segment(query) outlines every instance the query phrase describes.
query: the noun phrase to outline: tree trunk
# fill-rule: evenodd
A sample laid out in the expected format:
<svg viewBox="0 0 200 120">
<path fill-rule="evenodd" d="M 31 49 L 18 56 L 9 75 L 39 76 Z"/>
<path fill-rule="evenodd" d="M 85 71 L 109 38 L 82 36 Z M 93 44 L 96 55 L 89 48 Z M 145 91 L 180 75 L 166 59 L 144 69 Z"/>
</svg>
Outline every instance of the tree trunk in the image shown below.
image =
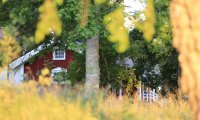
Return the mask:
<svg viewBox="0 0 200 120">
<path fill-rule="evenodd" d="M 99 36 L 97 35 L 95 36 L 94 36 L 90 39 L 87 40 L 86 45 L 86 77 L 84 89 L 84 98 L 88 99 L 89 98 L 97 94 L 97 93 L 99 89 L 99 80 L 100 76 L 99 63 Z"/>
<path fill-rule="evenodd" d="M 189 97 L 189 101 L 192 109 L 194 113 L 194 117 L 196 120 L 200 120 L 200 94 L 199 96 L 200 88 L 200 1 L 198 0 L 172 0 L 170 8 L 170 12 L 173 28 L 173 33 L 174 37 L 173 44 L 176 49 L 180 52 L 179 56 L 179 60 L 182 71 L 181 75 L 181 79 L 180 83 L 182 91 L 188 93 Z"/>
</svg>

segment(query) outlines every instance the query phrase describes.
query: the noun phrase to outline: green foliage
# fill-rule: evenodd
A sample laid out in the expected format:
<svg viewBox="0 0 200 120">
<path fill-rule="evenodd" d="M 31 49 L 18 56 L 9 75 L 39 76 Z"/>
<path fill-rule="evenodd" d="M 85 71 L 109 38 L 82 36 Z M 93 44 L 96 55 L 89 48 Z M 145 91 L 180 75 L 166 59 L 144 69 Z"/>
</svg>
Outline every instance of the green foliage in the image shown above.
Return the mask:
<svg viewBox="0 0 200 120">
<path fill-rule="evenodd" d="M 149 43 L 149 42 L 144 41 L 144 38 L 142 37 L 142 33 L 136 29 L 134 29 L 130 34 L 131 40 L 131 44 L 130 49 L 125 53 L 130 56 L 130 58 L 134 59 L 134 65 L 137 78 L 138 79 L 142 80 L 143 83 L 153 88 L 157 88 L 158 86 L 162 86 L 164 92 L 165 90 L 170 91 L 175 93 L 178 87 L 177 81 L 178 79 L 178 62 L 177 53 L 170 43 L 166 47 L 164 46 L 159 46 L 162 48 L 160 48 L 158 46 L 154 46 L 153 42 L 153 41 Z M 160 50 L 161 49 L 167 49 L 168 47 L 172 49 L 173 51 L 163 54 L 163 51 L 153 51 L 156 49 L 153 47 L 158 47 Z"/>
<path fill-rule="evenodd" d="M 80 12 L 81 2 L 77 0 L 65 0 L 62 5 L 58 6 L 58 12 L 61 22 L 63 23 L 62 28 L 62 32 L 60 37 L 55 37 L 54 35 L 50 35 L 46 37 L 44 43 L 48 43 L 49 39 L 53 38 L 59 41 L 61 46 L 66 43 L 71 50 L 79 51 L 85 49 L 85 40 L 86 40 L 96 34 L 99 34 L 100 38 L 100 57 L 101 79 L 101 85 L 105 86 L 109 84 L 116 86 L 118 85 L 117 78 L 119 74 L 124 68 L 117 64 L 115 60 L 122 60 L 128 56 L 134 60 L 136 79 L 141 80 L 147 84 L 152 87 L 162 86 L 167 83 L 172 89 L 177 88 L 177 76 L 178 67 L 177 54 L 175 50 L 172 46 L 172 40 L 171 27 L 169 17 L 169 0 L 156 0 L 150 3 L 149 11 L 147 11 L 147 25 L 145 25 L 145 31 L 152 33 L 155 25 L 155 35 L 151 34 L 147 39 L 153 36 L 153 40 L 151 42 L 147 43 L 142 36 L 141 31 L 134 29 L 130 34 L 131 41 L 130 42 L 130 47 L 127 52 L 122 54 L 118 54 L 115 50 L 118 46 L 115 44 L 108 42 L 107 39 L 110 34 L 105 28 L 103 24 L 103 17 L 113 11 L 119 6 L 120 0 L 111 4 L 106 3 L 99 5 L 91 3 L 90 10 L 88 16 L 88 21 L 86 27 L 81 27 L 79 23 L 82 15 Z M 37 46 L 34 44 L 34 33 L 36 29 L 36 24 L 39 18 L 39 8 L 42 4 L 41 0 L 38 1 L 34 0 L 10 0 L 0 5 L 0 25 L 12 33 L 16 35 L 18 41 L 22 47 L 24 53 L 25 53 Z M 76 54 L 74 58 L 75 60 L 71 65 L 68 75 L 73 84 L 77 81 L 84 81 L 85 65 L 85 55 L 83 51 L 83 54 Z M 157 74 L 152 71 L 157 64 L 161 74 Z M 78 40 L 84 44 L 81 45 L 77 45 L 76 42 Z M 156 16 L 152 15 L 154 10 Z M 145 73 L 145 76 L 142 75 Z"/>
<path fill-rule="evenodd" d="M 105 31 L 102 31 L 100 34 L 100 62 L 99 60 L 100 66 L 100 85 L 103 87 L 110 85 L 113 87 L 120 87 L 123 79 L 122 79 L 119 79 L 119 75 L 120 77 L 122 72 L 126 78 L 124 78 L 124 80 L 127 80 L 127 77 L 129 77 L 128 71 L 129 72 L 131 71 L 127 70 L 126 69 L 126 68 L 122 66 L 118 63 L 115 61 L 119 60 L 117 59 L 122 60 L 128 56 L 124 56 L 116 52 L 114 48 L 116 47 L 110 42 L 105 39 L 108 37 L 106 37 L 109 33 Z M 70 67 L 68 73 L 68 79 L 72 81 L 73 85 L 74 84 L 78 82 L 84 82 L 85 74 L 85 54 L 83 51 L 83 54 L 75 53 L 74 56 L 74 60 L 70 65 Z M 133 74 L 135 73 L 130 73 Z M 130 77 L 132 77 L 131 75 Z"/>
<path fill-rule="evenodd" d="M 77 52 L 79 47 L 80 46 L 77 47 L 74 43 L 78 40 L 82 41 L 83 42 L 87 39 L 100 32 L 106 29 L 102 29 L 103 24 L 103 16 L 104 16 L 113 10 L 116 6 L 114 3 L 111 7 L 111 5 L 105 4 L 99 6 L 94 4 L 91 5 L 88 17 L 88 22 L 87 26 L 83 27 L 81 27 L 79 23 L 82 15 L 80 11 L 81 3 L 80 1 L 74 0 L 65 0 L 62 5 L 58 6 L 58 12 L 62 25 L 62 32 L 60 37 L 56 37 L 53 35 L 46 36 L 44 43 L 45 43 L 54 37 L 55 38 L 59 39 L 63 44 L 65 43 L 69 46 L 71 50 L 76 49 Z M 33 0 L 10 0 L 5 3 L 0 5 L 0 25 L 5 28 L 5 27 L 9 28 L 9 31 L 16 29 L 16 33 L 18 34 L 17 39 L 21 46 L 24 53 L 25 53 L 31 50 L 37 46 L 34 42 L 34 35 L 36 30 L 37 22 L 39 18 L 39 8 L 42 4 L 43 2 L 41 0 L 37 1 Z"/>
<path fill-rule="evenodd" d="M 119 82 L 116 81 L 117 75 L 119 74 L 121 67 L 120 65 L 116 63 L 117 56 L 119 55 L 114 48 L 116 47 L 113 44 L 107 40 L 107 35 L 110 34 L 106 31 L 102 31 L 100 34 L 100 52 L 99 50 L 100 58 L 99 62 L 100 64 L 100 78 L 101 86 L 106 86 L 110 84 L 114 87 L 119 86 Z"/>
<path fill-rule="evenodd" d="M 107 2 L 107 0 L 95 0 L 95 4 L 100 5 L 101 5 Z"/>
<path fill-rule="evenodd" d="M 172 29 L 169 16 L 169 1 L 167 0 L 163 0 L 165 1 L 159 1 L 155 2 L 156 17 L 157 21 L 155 26 L 156 30 L 155 38 L 152 43 L 153 44 L 152 51 L 160 54 L 158 54 L 158 56 L 161 55 L 161 56 L 164 55 L 166 56 L 170 54 L 174 51 L 174 48 L 172 46 Z"/>
<path fill-rule="evenodd" d="M 124 69 L 122 69 L 119 74 L 117 78 L 120 83 L 122 84 L 121 86 L 125 91 L 128 97 L 132 97 L 134 94 L 134 92 L 136 92 L 138 87 L 139 87 L 141 82 L 138 80 L 137 79 L 135 73 L 135 69 L 131 68 L 126 69 L 128 68 Z"/>
<path fill-rule="evenodd" d="M 29 51 L 35 47 L 33 38 L 36 27 L 36 25 L 38 18 L 39 15 L 38 8 L 41 4 L 42 3 L 41 1 L 29 0 L 10 0 L 5 3 L 0 5 L 0 26 L 6 28 L 8 33 L 9 32 L 12 33 L 17 34 L 17 40 L 22 48 L 23 52 L 25 52 Z"/>
<path fill-rule="evenodd" d="M 7 0 L 2 0 L 0 1 L 1 4 L 5 3 Z M 2 3 L 1 3 L 2 2 Z"/>
<path fill-rule="evenodd" d="M 131 45 L 129 50 L 128 50 L 126 54 L 131 56 L 130 57 L 135 60 L 134 61 L 134 66 L 136 69 L 136 74 L 137 78 L 142 80 L 142 82 L 149 86 L 153 88 L 158 88 L 156 87 L 161 86 L 163 91 L 165 92 L 169 91 L 175 93 L 175 92 L 178 88 L 178 81 L 177 83 L 178 77 L 178 54 L 172 45 L 172 34 L 170 21 L 169 16 L 169 1 L 167 0 L 162 1 L 158 0 L 154 2 L 154 3 L 156 18 L 155 29 L 155 33 L 152 41 L 148 42 L 144 41 L 143 34 L 140 30 L 135 29 L 130 32 L 131 41 Z M 155 68 L 159 69 L 159 73 L 158 70 L 156 73 Z"/>
<path fill-rule="evenodd" d="M 67 79 L 71 81 L 72 85 L 74 85 L 78 83 L 79 82 L 83 82 L 85 77 L 85 54 L 74 53 L 73 57 L 74 59 L 74 61 L 70 63 L 69 69 L 68 72 Z"/>
<path fill-rule="evenodd" d="M 71 85 L 71 83 L 68 79 L 67 81 L 67 72 L 65 71 L 61 71 L 63 72 L 58 72 L 54 73 L 53 80 L 59 84 L 61 83 L 64 84 Z"/>
<path fill-rule="evenodd" d="M 157 21 L 156 26 L 156 31 L 155 38 L 152 43 L 153 47 L 150 50 L 156 54 L 157 59 L 159 59 L 160 69 L 162 74 L 161 78 L 164 86 L 167 86 L 165 90 L 165 91 L 169 91 L 174 92 L 178 89 L 178 85 L 179 69 L 178 58 L 178 54 L 175 49 L 172 45 L 172 29 L 170 21 L 169 12 L 169 6 L 170 2 L 169 0 L 166 0 L 162 1 L 156 1 L 155 4 L 156 17 Z"/>
</svg>

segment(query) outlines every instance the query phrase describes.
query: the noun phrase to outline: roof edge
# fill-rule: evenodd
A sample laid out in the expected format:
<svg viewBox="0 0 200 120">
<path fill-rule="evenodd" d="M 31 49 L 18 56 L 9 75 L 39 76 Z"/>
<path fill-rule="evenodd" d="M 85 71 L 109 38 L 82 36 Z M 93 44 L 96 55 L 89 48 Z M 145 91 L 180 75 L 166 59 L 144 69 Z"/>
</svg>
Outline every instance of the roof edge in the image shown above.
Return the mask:
<svg viewBox="0 0 200 120">
<path fill-rule="evenodd" d="M 41 51 L 47 48 L 55 43 L 55 41 L 51 41 L 51 43 L 47 44 L 48 45 L 43 44 L 39 46 L 35 49 L 34 49 L 22 56 L 10 63 L 9 66 L 10 69 L 14 69 L 20 65 L 26 62 L 31 58 L 36 55 Z"/>
</svg>

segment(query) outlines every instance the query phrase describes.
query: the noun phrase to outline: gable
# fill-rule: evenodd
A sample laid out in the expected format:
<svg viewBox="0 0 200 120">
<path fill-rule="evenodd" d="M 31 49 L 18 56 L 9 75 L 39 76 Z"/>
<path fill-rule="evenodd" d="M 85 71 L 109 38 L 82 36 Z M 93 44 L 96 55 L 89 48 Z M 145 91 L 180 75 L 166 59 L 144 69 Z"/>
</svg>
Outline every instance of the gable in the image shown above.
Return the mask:
<svg viewBox="0 0 200 120">
<path fill-rule="evenodd" d="M 11 63 L 9 64 L 9 68 L 12 69 L 13 69 L 26 62 L 31 58 L 35 56 L 40 52 L 43 50 L 44 50 L 49 47 L 53 45 L 54 44 L 56 43 L 52 41 L 52 42 L 46 45 L 44 44 L 40 45 L 35 49 L 34 49 L 22 56 L 15 60 Z"/>
<path fill-rule="evenodd" d="M 16 68 L 18 66 L 21 64 L 25 63 L 26 62 L 31 58 L 39 53 L 39 51 L 43 50 L 43 48 L 44 50 L 43 45 L 42 45 L 37 48 L 27 53 L 16 60 L 9 64 L 9 68 L 12 69 Z"/>
<path fill-rule="evenodd" d="M 52 47 L 56 44 L 56 42 L 52 40 L 49 44 L 45 45 L 47 44 L 43 44 L 37 47 L 36 49 L 32 50 L 24 55 L 15 60 L 11 63 L 9 64 L 9 68 L 12 69 L 13 69 L 19 66 L 20 65 L 25 63 L 29 61 L 29 59 L 33 58 L 34 57 L 39 53 L 47 48 Z M 69 49 L 71 51 L 75 51 L 70 49 Z"/>
</svg>

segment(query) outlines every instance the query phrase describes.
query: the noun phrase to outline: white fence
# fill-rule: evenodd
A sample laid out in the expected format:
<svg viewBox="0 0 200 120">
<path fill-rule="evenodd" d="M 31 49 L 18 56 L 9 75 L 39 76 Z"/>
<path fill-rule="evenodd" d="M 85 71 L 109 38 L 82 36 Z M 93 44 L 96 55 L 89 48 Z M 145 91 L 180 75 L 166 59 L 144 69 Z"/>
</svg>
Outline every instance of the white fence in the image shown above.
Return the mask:
<svg viewBox="0 0 200 120">
<path fill-rule="evenodd" d="M 138 101 L 150 102 L 154 102 L 158 100 L 159 99 L 159 95 L 157 94 L 155 89 L 147 88 L 149 87 L 144 87 L 144 85 L 140 85 L 142 86 L 138 88 L 137 91 L 138 94 L 137 95 Z M 112 88 L 112 92 L 118 96 L 120 100 L 121 98 L 122 100 L 124 93 L 122 87 L 119 89 Z"/>
<path fill-rule="evenodd" d="M 139 88 L 138 89 L 138 97 L 139 101 L 143 101 L 152 102 L 157 101 L 159 99 L 159 95 L 155 92 L 155 89 L 151 90 L 153 89 L 141 87 Z"/>
</svg>

